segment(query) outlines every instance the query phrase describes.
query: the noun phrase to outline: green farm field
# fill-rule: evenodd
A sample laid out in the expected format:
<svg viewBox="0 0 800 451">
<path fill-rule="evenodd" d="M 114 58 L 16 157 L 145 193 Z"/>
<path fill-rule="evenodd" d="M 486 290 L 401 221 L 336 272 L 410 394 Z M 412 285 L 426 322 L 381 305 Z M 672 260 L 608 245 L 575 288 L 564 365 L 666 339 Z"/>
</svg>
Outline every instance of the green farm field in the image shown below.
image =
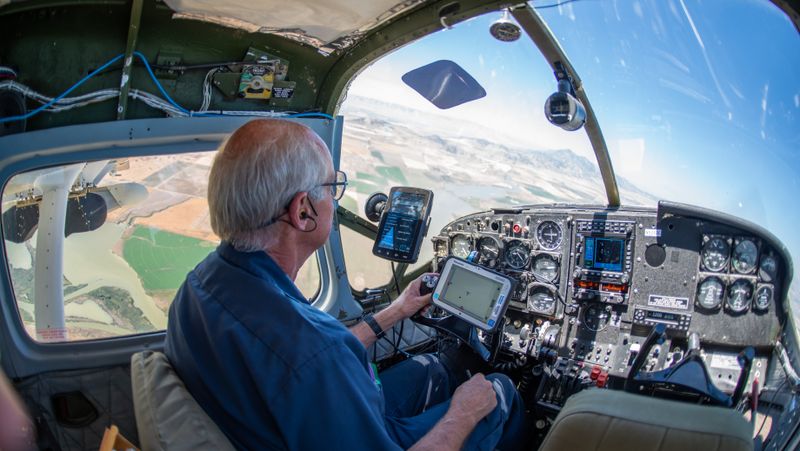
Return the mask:
<svg viewBox="0 0 800 451">
<path fill-rule="evenodd" d="M 151 292 L 159 290 L 176 290 L 184 280 L 188 272 L 192 269 L 216 247 L 215 243 L 181 235 L 145 226 L 136 226 L 134 231 L 126 240 L 123 247 L 123 257 L 136 272 L 141 280 L 146 291 Z"/>
</svg>

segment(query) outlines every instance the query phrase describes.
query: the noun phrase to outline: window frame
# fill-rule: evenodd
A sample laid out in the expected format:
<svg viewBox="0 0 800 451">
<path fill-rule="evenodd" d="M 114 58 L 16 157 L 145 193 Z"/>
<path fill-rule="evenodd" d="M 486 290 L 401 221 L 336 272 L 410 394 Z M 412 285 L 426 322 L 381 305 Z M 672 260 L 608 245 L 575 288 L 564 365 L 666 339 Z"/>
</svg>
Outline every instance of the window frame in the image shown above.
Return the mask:
<svg viewBox="0 0 800 451">
<path fill-rule="evenodd" d="M 233 131 L 254 118 L 244 117 L 223 117 L 219 118 L 168 118 L 131 120 L 61 127 L 0 137 L 0 147 L 5 154 L 0 160 L 0 180 L 4 189 L 12 177 L 26 171 L 81 162 L 187 153 L 216 150 Z M 13 289 L 4 239 L 0 262 L 0 313 L 3 325 L 0 329 L 0 351 L 4 370 L 9 377 L 24 377 L 43 372 L 127 364 L 132 353 L 145 349 L 163 350 L 165 330 L 92 340 L 50 343 L 38 342 L 25 331 Z M 329 241 L 316 255 L 320 272 L 320 286 L 312 304 L 331 313 L 344 311 L 353 316 L 360 313 L 360 306 L 353 300 L 348 283 L 346 292 L 336 289 L 337 274 L 336 267 L 343 267 L 338 228 Z M 291 120 L 308 125 L 330 146 L 337 168 L 341 142 L 341 117 L 334 120 L 304 118 Z"/>
</svg>

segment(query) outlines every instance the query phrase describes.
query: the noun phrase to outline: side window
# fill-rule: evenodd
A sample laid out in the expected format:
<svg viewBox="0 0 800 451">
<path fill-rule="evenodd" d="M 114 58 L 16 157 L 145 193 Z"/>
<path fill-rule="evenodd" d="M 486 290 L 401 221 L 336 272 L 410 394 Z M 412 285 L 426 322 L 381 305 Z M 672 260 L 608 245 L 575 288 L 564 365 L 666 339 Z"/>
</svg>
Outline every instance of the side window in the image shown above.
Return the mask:
<svg viewBox="0 0 800 451">
<path fill-rule="evenodd" d="M 373 241 L 346 227 L 342 226 L 340 230 L 348 277 L 351 287 L 358 291 L 385 285 L 391 280 L 392 275 L 390 262 L 372 255 Z"/>
<path fill-rule="evenodd" d="M 186 274 L 219 245 L 219 239 L 211 230 L 206 197 L 208 175 L 214 152 L 198 153 L 144 157 L 69 165 L 26 172 L 13 177 L 4 188 L 2 222 L 7 260 L 16 301 L 26 332 L 39 341 L 72 341 L 112 337 L 164 330 L 169 307 Z M 319 271 L 316 258 L 311 258 L 300 271 L 299 286 L 306 296 L 315 296 L 319 286 Z M 59 239 L 58 228 L 66 238 Z"/>
</svg>

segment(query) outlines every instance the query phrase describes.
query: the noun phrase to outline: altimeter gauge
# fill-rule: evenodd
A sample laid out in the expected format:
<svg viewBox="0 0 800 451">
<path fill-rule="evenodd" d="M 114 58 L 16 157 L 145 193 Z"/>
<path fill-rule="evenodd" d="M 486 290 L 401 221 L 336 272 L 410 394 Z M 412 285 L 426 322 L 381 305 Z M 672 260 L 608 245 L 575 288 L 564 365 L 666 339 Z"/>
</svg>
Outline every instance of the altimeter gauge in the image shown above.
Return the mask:
<svg viewBox="0 0 800 451">
<path fill-rule="evenodd" d="M 563 233 L 561 227 L 556 223 L 552 221 L 543 221 L 537 228 L 536 236 L 539 244 L 544 250 L 554 250 L 560 246 L 563 238 Z"/>
<path fill-rule="evenodd" d="M 728 291 L 728 295 L 726 301 L 726 307 L 730 312 L 738 313 L 746 311 L 750 305 L 753 295 L 753 287 L 750 281 L 743 279 L 739 279 L 729 286 Z"/>
<path fill-rule="evenodd" d="M 452 255 L 459 258 L 466 259 L 471 251 L 472 247 L 469 239 L 464 235 L 460 234 L 453 237 L 451 244 L 451 251 Z"/>
<path fill-rule="evenodd" d="M 558 275 L 558 263 L 553 256 L 546 254 L 539 254 L 534 258 L 533 265 L 533 272 L 535 276 L 548 282 L 554 282 Z"/>
<path fill-rule="evenodd" d="M 696 302 L 701 307 L 709 310 L 718 308 L 722 302 L 724 295 L 725 288 L 723 283 L 718 277 L 709 277 L 702 281 L 698 287 L 698 290 Z"/>
<path fill-rule="evenodd" d="M 527 245 L 526 245 L 521 241 L 517 240 L 513 240 L 505 247 L 504 257 L 505 263 L 511 268 L 517 270 L 524 269 L 528 265 L 530 257 L 530 251 Z"/>
<path fill-rule="evenodd" d="M 741 239 L 743 240 L 738 240 L 734 248 L 732 260 L 732 267 L 739 273 L 744 274 L 748 274 L 753 272 L 758 261 L 758 249 L 756 244 L 750 239 Z"/>
<path fill-rule="evenodd" d="M 721 237 L 713 237 L 703 245 L 701 253 L 702 263 L 706 270 L 718 272 L 724 269 L 728 263 L 730 252 L 730 246 L 727 241 L 727 240 Z"/>
</svg>

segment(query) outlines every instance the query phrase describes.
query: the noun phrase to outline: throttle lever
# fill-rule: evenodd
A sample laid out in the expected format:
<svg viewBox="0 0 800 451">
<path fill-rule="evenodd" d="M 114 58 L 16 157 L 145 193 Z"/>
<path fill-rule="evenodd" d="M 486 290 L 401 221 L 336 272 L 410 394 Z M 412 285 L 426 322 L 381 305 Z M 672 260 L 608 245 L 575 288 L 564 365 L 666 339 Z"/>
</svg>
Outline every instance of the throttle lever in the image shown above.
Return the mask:
<svg viewBox="0 0 800 451">
<path fill-rule="evenodd" d="M 666 324 L 660 323 L 654 326 L 642 345 L 641 348 L 632 365 L 625 383 L 625 390 L 629 391 L 633 390 L 633 381 L 647 361 L 649 354 L 656 342 L 663 340 L 666 334 Z"/>
<path fill-rule="evenodd" d="M 741 372 L 732 396 L 732 401 L 734 406 L 738 405 L 743 395 L 744 390 L 747 384 L 753 361 L 755 357 L 755 352 L 753 347 L 748 346 L 739 353 L 737 357 L 737 360 L 741 368 Z"/>
</svg>

